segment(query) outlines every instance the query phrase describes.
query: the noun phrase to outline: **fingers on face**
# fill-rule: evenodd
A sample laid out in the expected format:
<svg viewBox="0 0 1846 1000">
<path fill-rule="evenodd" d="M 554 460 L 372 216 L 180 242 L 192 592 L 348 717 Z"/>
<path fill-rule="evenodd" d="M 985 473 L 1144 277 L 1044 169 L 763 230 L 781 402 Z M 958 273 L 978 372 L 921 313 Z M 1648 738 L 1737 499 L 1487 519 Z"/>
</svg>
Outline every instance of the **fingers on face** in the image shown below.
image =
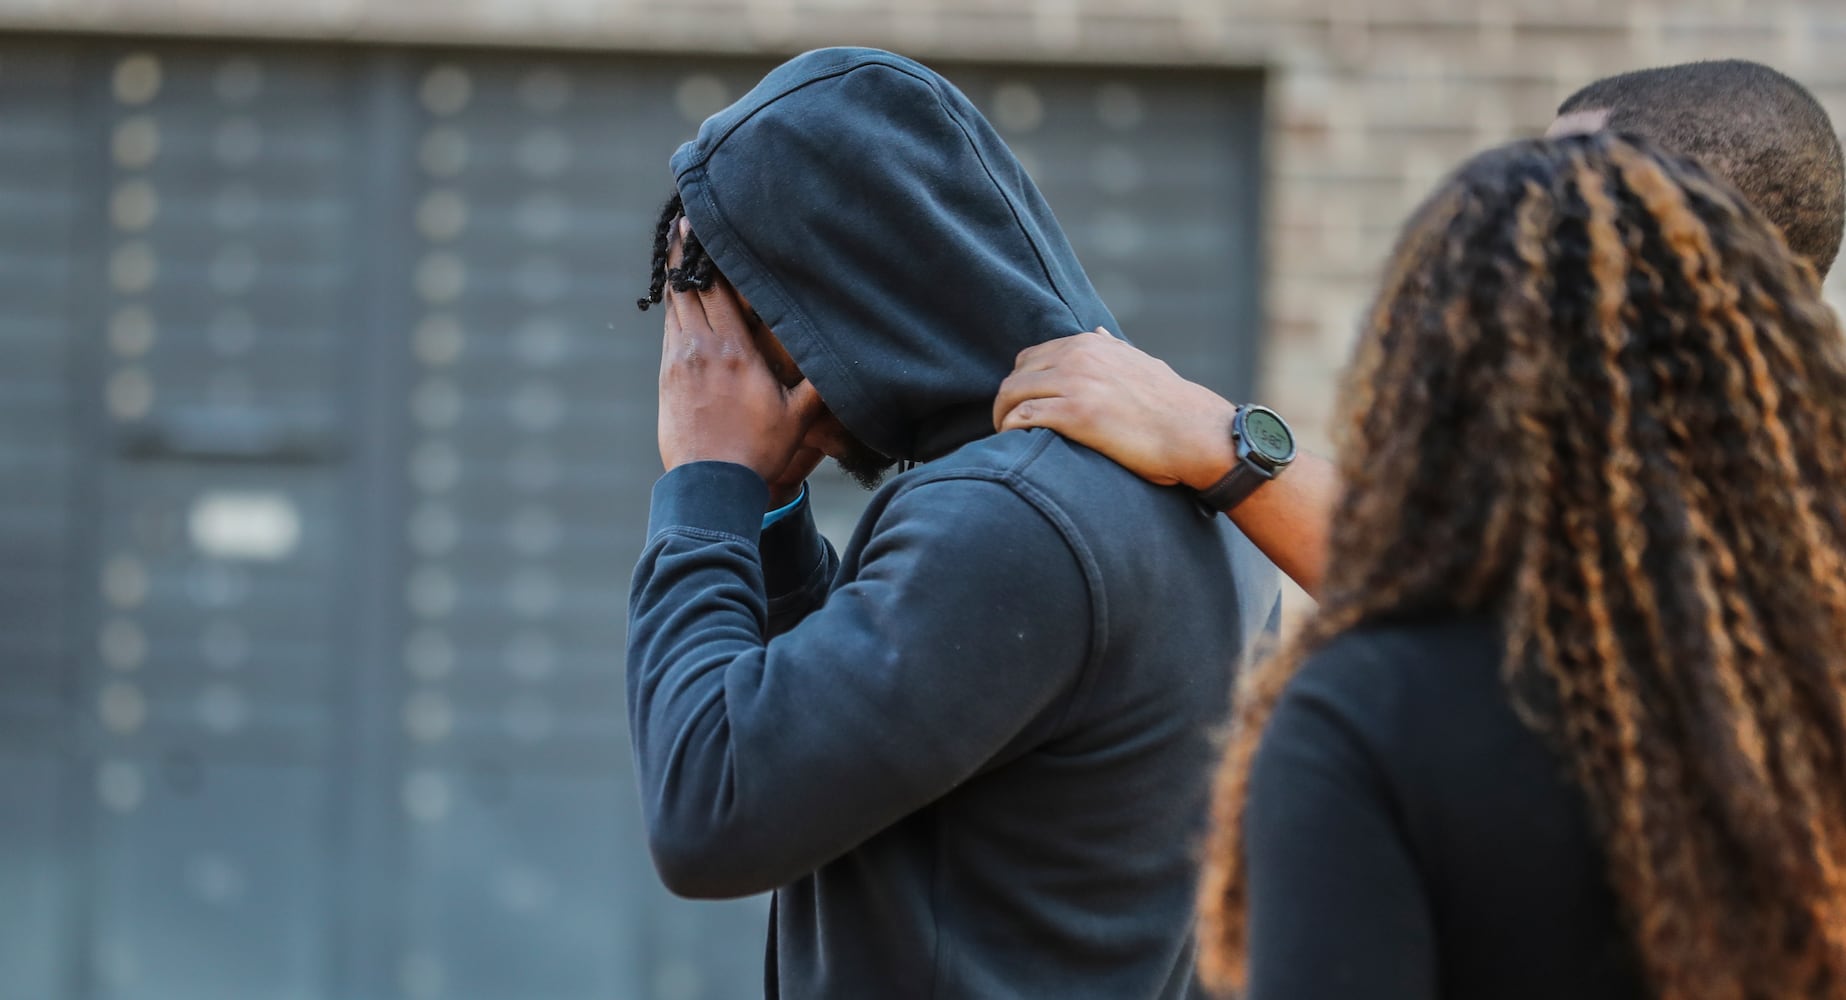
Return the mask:
<svg viewBox="0 0 1846 1000">
<path fill-rule="evenodd" d="M 801 424 L 810 424 L 819 419 L 825 411 L 825 405 L 813 383 L 804 379 L 788 389 L 789 410 Z"/>
<path fill-rule="evenodd" d="M 677 314 L 682 330 L 711 341 L 713 348 L 722 352 L 738 352 L 752 347 L 750 328 L 734 289 L 721 275 L 715 275 L 710 288 L 679 291 L 669 281 L 665 294 L 671 312 Z M 683 259 L 684 240 L 690 233 L 690 223 L 683 215 L 669 236 L 669 267 L 678 267 Z"/>
<path fill-rule="evenodd" d="M 669 281 L 663 291 L 664 315 L 663 376 L 672 365 L 697 365 L 714 345 L 701 300 L 697 294 L 677 291 Z M 678 267 L 683 259 L 683 241 L 690 228 L 683 216 L 669 232 L 669 267 Z"/>
<path fill-rule="evenodd" d="M 667 301 L 670 307 L 669 312 L 674 316 L 685 335 L 702 338 L 709 326 L 702 301 L 696 293 L 676 291 L 669 282 L 666 291 Z"/>
<path fill-rule="evenodd" d="M 696 293 L 705 317 L 713 329 L 726 343 L 753 347 L 750 325 L 734 290 L 727 282 L 718 279 L 710 288 Z"/>
<path fill-rule="evenodd" d="M 660 373 L 663 384 L 671 368 L 694 351 L 694 345 L 688 344 L 676 312 L 669 301 L 669 307 L 663 310 L 663 342 Z"/>
<path fill-rule="evenodd" d="M 690 232 L 689 221 L 682 215 L 676 224 L 670 228 L 668 235 L 668 247 L 667 266 L 671 268 L 678 268 L 683 260 L 683 248 L 684 236 Z"/>
<path fill-rule="evenodd" d="M 680 313 L 682 328 L 695 329 L 704 325 L 703 304 L 697 292 L 679 292 L 670 280 L 663 292 L 670 308 Z M 691 234 L 690 221 L 682 215 L 669 232 L 667 265 L 671 270 L 683 265 L 685 240 Z"/>
<path fill-rule="evenodd" d="M 706 326 L 703 308 L 696 295 L 677 291 L 670 280 L 663 291 L 671 337 L 673 326 L 677 326 L 678 335 L 683 339 L 689 337 L 695 339 Z M 683 215 L 669 232 L 667 265 L 670 269 L 680 267 L 684 257 L 684 239 L 690 232 L 690 222 Z"/>
</svg>

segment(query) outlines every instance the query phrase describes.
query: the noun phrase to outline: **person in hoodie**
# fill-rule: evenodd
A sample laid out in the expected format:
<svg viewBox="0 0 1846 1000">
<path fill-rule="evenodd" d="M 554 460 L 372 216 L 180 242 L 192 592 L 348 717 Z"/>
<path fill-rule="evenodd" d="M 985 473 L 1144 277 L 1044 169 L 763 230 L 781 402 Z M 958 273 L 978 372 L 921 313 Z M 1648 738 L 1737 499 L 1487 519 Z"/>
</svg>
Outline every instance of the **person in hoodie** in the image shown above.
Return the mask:
<svg viewBox="0 0 1846 1000">
<path fill-rule="evenodd" d="M 631 736 L 651 851 L 666 887 L 686 897 L 731 898 L 774 890 L 766 991 L 785 998 L 1180 998 L 1196 996 L 1191 921 L 1209 780 L 1237 666 L 1276 617 L 1278 574 L 1226 521 L 1203 511 L 1188 491 L 1153 486 L 1097 454 L 1045 430 L 994 434 L 990 401 L 1019 351 L 1072 329 L 1115 325 L 1035 186 L 989 124 L 952 84 L 915 61 L 872 49 L 827 49 L 787 61 L 672 156 L 677 195 L 662 217 L 648 299 L 666 306 L 659 435 L 665 474 L 654 487 L 646 546 L 633 578 L 627 660 Z M 915 463 L 881 487 L 838 555 L 817 533 L 801 481 L 824 451 L 872 478 L 889 462 Z"/>
</svg>

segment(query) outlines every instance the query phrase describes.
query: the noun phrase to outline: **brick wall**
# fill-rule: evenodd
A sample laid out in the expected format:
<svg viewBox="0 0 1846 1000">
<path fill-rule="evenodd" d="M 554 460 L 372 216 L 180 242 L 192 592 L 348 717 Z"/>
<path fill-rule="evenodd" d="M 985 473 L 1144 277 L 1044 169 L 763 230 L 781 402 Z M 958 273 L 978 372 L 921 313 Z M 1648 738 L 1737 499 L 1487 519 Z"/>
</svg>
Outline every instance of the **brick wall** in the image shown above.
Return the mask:
<svg viewBox="0 0 1846 1000">
<path fill-rule="evenodd" d="M 1267 327 L 1262 396 L 1293 414 L 1309 442 L 1321 442 L 1335 379 L 1397 223 L 1439 176 L 1465 155 L 1495 141 L 1542 131 L 1558 101 L 1589 79 L 1628 68 L 1734 55 L 1772 63 L 1812 86 L 1838 122 L 1846 123 L 1846 63 L 1836 51 L 1846 40 L 1846 3 L 1778 0 L 1064 0 L 489 0 L 307 0 L 235 4 L 217 0 L 0 0 L 0 28 L 584 47 L 645 51 L 781 53 L 837 43 L 880 45 L 918 56 L 1082 62 L 1259 65 L 1270 70 L 1267 181 Z M 1846 281 L 1837 276 L 1830 289 L 1836 304 L 1846 302 Z"/>
</svg>

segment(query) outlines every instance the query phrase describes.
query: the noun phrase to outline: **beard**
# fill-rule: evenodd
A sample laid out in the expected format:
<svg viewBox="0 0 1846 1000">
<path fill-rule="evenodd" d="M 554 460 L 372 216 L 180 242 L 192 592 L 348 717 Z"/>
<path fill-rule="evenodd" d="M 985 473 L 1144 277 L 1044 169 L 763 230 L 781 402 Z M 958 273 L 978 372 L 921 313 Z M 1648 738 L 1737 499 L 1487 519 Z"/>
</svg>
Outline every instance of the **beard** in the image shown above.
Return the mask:
<svg viewBox="0 0 1846 1000">
<path fill-rule="evenodd" d="M 897 464 L 896 460 L 882 454 L 854 436 L 847 435 L 847 453 L 835 457 L 834 461 L 846 474 L 863 488 L 869 491 L 876 490 L 882 483 L 889 470 Z"/>
</svg>

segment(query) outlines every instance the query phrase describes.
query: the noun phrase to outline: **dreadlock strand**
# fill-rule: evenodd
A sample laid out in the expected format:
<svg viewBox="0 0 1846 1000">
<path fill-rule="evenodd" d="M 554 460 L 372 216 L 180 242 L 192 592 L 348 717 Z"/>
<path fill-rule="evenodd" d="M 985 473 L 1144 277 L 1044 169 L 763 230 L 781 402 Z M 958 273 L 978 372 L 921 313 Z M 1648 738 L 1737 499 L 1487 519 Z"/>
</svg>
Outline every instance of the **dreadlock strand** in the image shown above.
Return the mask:
<svg viewBox="0 0 1846 1000">
<path fill-rule="evenodd" d="M 676 193 L 667 200 L 657 219 L 652 246 L 649 283 L 646 295 L 637 300 L 637 307 L 644 312 L 653 304 L 661 303 L 669 286 L 675 292 L 705 291 L 713 287 L 719 275 L 718 269 L 695 232 L 688 230 L 681 241 L 679 265 L 670 266 L 673 231 L 685 214 L 682 197 Z"/>
<path fill-rule="evenodd" d="M 662 303 L 667 281 L 667 263 L 669 259 L 672 228 L 683 213 L 683 201 L 677 192 L 667 200 L 659 214 L 655 228 L 650 265 L 650 279 L 647 294 L 636 301 L 640 311 L 647 311 L 651 304 Z"/>
<path fill-rule="evenodd" d="M 680 266 L 666 270 L 667 280 L 675 292 L 704 291 L 711 289 L 717 276 L 716 268 L 696 233 L 689 230 L 682 239 L 682 256 Z"/>
</svg>

